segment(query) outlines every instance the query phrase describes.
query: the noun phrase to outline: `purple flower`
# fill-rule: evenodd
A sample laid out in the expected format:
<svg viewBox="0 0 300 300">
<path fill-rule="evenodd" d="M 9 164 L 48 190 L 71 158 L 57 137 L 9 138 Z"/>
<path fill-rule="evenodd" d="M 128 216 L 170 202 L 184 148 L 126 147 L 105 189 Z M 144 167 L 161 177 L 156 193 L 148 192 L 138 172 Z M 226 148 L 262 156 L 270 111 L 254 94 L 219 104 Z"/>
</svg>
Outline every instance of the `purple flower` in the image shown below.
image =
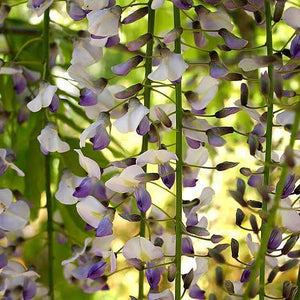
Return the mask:
<svg viewBox="0 0 300 300">
<path fill-rule="evenodd" d="M 188 10 L 194 6 L 194 4 L 192 0 L 172 0 L 173 4 L 180 9 L 184 10 Z"/>
<path fill-rule="evenodd" d="M 139 210 L 144 213 L 150 208 L 152 203 L 150 194 L 149 193 L 143 186 L 139 185 L 135 190 L 134 192 L 134 196 Z"/>
<path fill-rule="evenodd" d="M 175 175 L 174 170 L 169 163 L 165 163 L 163 164 L 159 164 L 158 167 L 158 172 L 161 177 L 163 183 L 165 184 L 170 190 L 173 185 L 175 181 Z"/>
<path fill-rule="evenodd" d="M 81 20 L 85 18 L 87 14 L 87 11 L 83 10 L 81 6 L 77 3 L 72 1 L 68 6 L 68 1 L 67 4 L 67 11 L 69 15 L 73 20 L 77 21 Z"/>
<path fill-rule="evenodd" d="M 29 300 L 33 298 L 36 294 L 37 289 L 36 284 L 34 281 L 29 278 L 27 278 L 24 280 L 23 287 L 23 299 L 25 300 Z"/>
<path fill-rule="evenodd" d="M 151 269 L 146 269 L 145 274 L 151 290 L 155 290 L 157 287 L 160 281 L 162 273 L 164 272 L 163 269 L 159 268 L 149 268 Z M 154 265 L 150 263 L 151 264 L 147 264 L 147 267 L 150 267 Z"/>
<path fill-rule="evenodd" d="M 219 34 L 223 39 L 226 45 L 227 46 L 231 49 L 238 50 L 244 48 L 248 43 L 248 41 L 239 38 L 234 35 L 226 29 L 225 28 L 221 28 L 218 32 Z"/>
<path fill-rule="evenodd" d="M 198 285 L 194 284 L 196 285 L 192 285 L 189 289 L 189 296 L 194 299 L 198 299 L 202 300 L 206 299 L 205 295 L 205 291 L 201 290 Z"/>
<path fill-rule="evenodd" d="M 300 34 L 297 34 L 295 38 L 293 40 L 290 47 L 290 52 L 293 58 L 296 59 L 300 59 Z"/>
<path fill-rule="evenodd" d="M 126 46 L 129 51 L 136 51 L 146 44 L 147 43 L 152 39 L 152 34 L 148 33 L 145 34 L 139 37 L 135 40 L 127 43 Z"/>
<path fill-rule="evenodd" d="M 119 35 L 116 35 L 108 37 L 107 41 L 105 45 L 105 47 L 109 48 L 112 47 L 116 46 L 120 41 Z"/>
<path fill-rule="evenodd" d="M 94 92 L 89 89 L 84 89 L 80 90 L 80 98 L 79 105 L 84 106 L 92 106 L 97 104 L 97 96 Z"/>
<path fill-rule="evenodd" d="M 101 150 L 107 147 L 110 143 L 110 137 L 106 130 L 105 126 L 106 125 L 102 124 L 97 127 L 95 136 L 90 139 L 90 140 L 93 144 L 93 149 L 96 150 Z"/>
<path fill-rule="evenodd" d="M 210 64 L 209 62 L 210 69 L 210 73 L 211 77 L 216 78 L 221 78 L 227 75 L 228 74 L 228 70 L 225 66 L 220 60 L 218 55 L 216 51 L 213 51 L 209 53 L 210 57 Z"/>
<path fill-rule="evenodd" d="M 268 242 L 268 249 L 272 250 L 277 249 L 277 247 L 281 244 L 282 240 L 282 236 L 281 231 L 277 229 L 273 229 L 270 235 Z"/>
<path fill-rule="evenodd" d="M 113 225 L 109 217 L 107 216 L 105 216 L 99 223 L 99 224 L 96 230 L 96 236 L 99 237 L 108 236 L 113 234 Z"/>
<path fill-rule="evenodd" d="M 138 55 L 131 58 L 125 62 L 121 64 L 117 65 L 113 67 L 112 68 L 113 73 L 119 76 L 125 76 L 141 62 L 143 61 L 143 57 L 139 55 Z"/>
<path fill-rule="evenodd" d="M 6 256 L 5 253 L 1 253 L 0 256 L 0 269 L 1 269 L 7 265 L 8 261 Z"/>
<path fill-rule="evenodd" d="M 13 80 L 13 86 L 16 91 L 17 94 L 20 94 L 25 90 L 27 86 L 27 82 L 25 78 L 22 74 L 18 73 L 12 76 Z"/>
<path fill-rule="evenodd" d="M 79 198 L 84 198 L 88 196 L 92 195 L 96 182 L 96 178 L 92 177 L 88 177 L 83 179 L 79 186 L 75 188 L 75 192 L 73 194 L 74 197 Z"/>
<path fill-rule="evenodd" d="M 182 240 L 182 253 L 185 254 L 194 254 L 194 250 L 192 241 L 190 237 L 183 237 Z"/>
<path fill-rule="evenodd" d="M 285 182 L 281 197 L 282 199 L 286 198 L 291 194 L 292 194 L 295 188 L 295 186 L 296 178 L 294 174 L 288 174 L 288 175 Z"/>
<path fill-rule="evenodd" d="M 101 181 L 98 181 L 95 186 L 94 189 L 94 196 L 99 199 L 103 201 L 107 200 L 108 196 L 107 198 L 107 193 L 106 189 L 104 185 Z"/>
<path fill-rule="evenodd" d="M 87 278 L 94 279 L 94 280 L 100 277 L 104 274 L 106 267 L 106 262 L 104 261 L 99 261 L 99 262 L 93 265 L 89 270 L 87 276 Z"/>
<path fill-rule="evenodd" d="M 122 20 L 122 23 L 125 24 L 129 24 L 134 22 L 140 19 L 145 16 L 148 12 L 148 7 L 144 7 L 135 11 Z"/>
<path fill-rule="evenodd" d="M 50 104 L 48 108 L 52 113 L 54 113 L 58 110 L 60 103 L 58 96 L 55 93 Z"/>
<path fill-rule="evenodd" d="M 137 134 L 141 135 L 142 136 L 146 135 L 149 132 L 150 128 L 150 122 L 147 117 L 148 116 L 144 116 L 142 120 L 140 122 L 136 130 Z"/>
</svg>

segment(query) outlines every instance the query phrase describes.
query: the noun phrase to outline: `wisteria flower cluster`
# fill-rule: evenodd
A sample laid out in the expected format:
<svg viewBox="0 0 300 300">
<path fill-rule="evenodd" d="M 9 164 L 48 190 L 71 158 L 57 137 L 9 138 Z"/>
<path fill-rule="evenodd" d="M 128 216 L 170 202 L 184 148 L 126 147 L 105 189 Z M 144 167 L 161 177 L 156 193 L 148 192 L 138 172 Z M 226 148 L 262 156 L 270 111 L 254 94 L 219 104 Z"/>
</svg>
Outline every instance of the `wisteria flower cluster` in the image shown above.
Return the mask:
<svg viewBox="0 0 300 300">
<path fill-rule="evenodd" d="M 300 34 L 300 9 L 297 3 L 287 0 L 169 0 L 130 1 L 122 0 L 33 0 L 23 1 L 3 0 L 0 7 L 0 245 L 0 291 L 2 299 L 90 299 L 104 295 L 111 299 L 251 299 L 300 299 L 299 243 L 300 223 L 299 207 L 300 117 L 299 86 Z"/>
</svg>

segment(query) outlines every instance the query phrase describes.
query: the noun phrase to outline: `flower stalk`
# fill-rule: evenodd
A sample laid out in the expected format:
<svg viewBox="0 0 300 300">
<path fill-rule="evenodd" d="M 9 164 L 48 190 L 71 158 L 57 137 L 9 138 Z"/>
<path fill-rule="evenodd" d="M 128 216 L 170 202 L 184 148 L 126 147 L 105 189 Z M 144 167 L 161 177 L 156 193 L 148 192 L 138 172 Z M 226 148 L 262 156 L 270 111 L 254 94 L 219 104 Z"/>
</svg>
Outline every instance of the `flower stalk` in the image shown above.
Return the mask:
<svg viewBox="0 0 300 300">
<path fill-rule="evenodd" d="M 151 38 L 147 44 L 146 52 L 145 67 L 145 76 L 144 99 L 144 106 L 150 109 L 151 91 L 151 80 L 147 77 L 152 71 L 153 44 L 155 44 Z M 155 11 L 151 9 L 152 0 L 148 1 L 148 33 L 153 35 L 154 33 L 155 15 Z M 144 299 L 144 272 L 142 269 L 139 273 L 139 284 L 138 299 Z M 146 218 L 145 213 L 141 213 L 142 217 L 140 223 L 140 236 L 145 237 L 146 222 L 145 220 Z M 148 142 L 149 136 L 147 134 L 143 136 L 141 153 L 147 152 L 148 148 Z M 143 168 L 146 173 L 147 171 L 147 164 Z"/>
<path fill-rule="evenodd" d="M 50 299 L 54 299 L 54 292 L 53 269 L 53 210 L 52 205 L 51 182 L 51 158 L 49 153 L 45 158 L 45 186 L 46 194 L 47 224 L 48 246 L 48 281 L 49 295 Z M 47 9 L 44 14 L 43 40 L 43 51 L 44 55 L 43 70 L 43 79 L 48 81 L 50 72 L 49 71 L 49 24 L 50 22 L 49 11 L 51 9 Z M 45 111 L 45 123 L 47 123 L 47 116 Z"/>
<path fill-rule="evenodd" d="M 272 162 L 271 158 L 272 144 L 273 115 L 273 105 L 274 83 L 274 67 L 272 63 L 268 67 L 268 73 L 270 84 L 269 93 L 267 97 L 267 106 L 268 104 L 267 113 L 266 141 L 265 165 L 264 172 L 264 185 L 268 186 L 270 182 L 270 165 Z M 272 19 L 270 4 L 269 0 L 264 0 L 264 4 L 266 17 L 266 39 L 267 55 L 270 56 L 273 54 L 272 27 L 271 21 Z M 265 271 L 265 259 L 263 259 L 260 265 L 260 278 L 259 299 L 262 300 L 264 299 Z M 264 239 L 265 235 L 265 222 L 266 221 L 262 220 L 261 235 L 261 239 Z M 262 211 L 267 214 L 267 201 L 263 200 L 262 203 Z"/>
<path fill-rule="evenodd" d="M 176 154 L 178 158 L 176 165 L 176 229 L 176 246 L 175 263 L 176 267 L 175 288 L 175 299 L 180 299 L 181 295 L 181 264 L 182 232 L 182 228 L 181 224 L 182 220 L 182 167 L 183 163 L 182 146 L 183 141 L 182 134 L 182 98 L 181 83 L 177 83 L 175 86 L 176 113 Z M 174 18 L 174 27 L 178 29 L 181 25 L 180 14 L 180 10 L 175 6 L 173 6 Z M 175 41 L 175 53 L 181 53 L 181 40 L 179 36 Z"/>
</svg>

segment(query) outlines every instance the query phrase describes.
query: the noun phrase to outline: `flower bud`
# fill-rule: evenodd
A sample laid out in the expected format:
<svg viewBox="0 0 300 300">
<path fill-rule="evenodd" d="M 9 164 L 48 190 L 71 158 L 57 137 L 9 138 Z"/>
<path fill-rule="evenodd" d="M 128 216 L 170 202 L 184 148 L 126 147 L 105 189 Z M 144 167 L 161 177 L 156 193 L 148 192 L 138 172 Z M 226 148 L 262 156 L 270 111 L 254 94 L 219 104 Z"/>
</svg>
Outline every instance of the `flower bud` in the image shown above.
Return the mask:
<svg viewBox="0 0 300 300">
<path fill-rule="evenodd" d="M 272 283 L 279 271 L 279 269 L 280 268 L 276 267 L 275 268 L 271 270 L 270 274 L 269 274 L 267 279 L 267 283 Z"/>
<path fill-rule="evenodd" d="M 227 162 L 223 162 L 216 165 L 216 170 L 219 171 L 224 171 L 228 169 L 232 168 L 238 165 L 240 163 L 235 162 L 231 162 L 225 161 Z"/>
<path fill-rule="evenodd" d="M 139 83 L 134 85 L 133 85 L 115 94 L 114 93 L 115 98 L 120 99 L 125 99 L 129 98 L 133 96 L 141 90 L 143 89 L 143 85 Z"/>
<path fill-rule="evenodd" d="M 243 75 L 239 73 L 228 73 L 224 78 L 225 80 L 230 81 L 240 81 L 244 79 Z"/>
<path fill-rule="evenodd" d="M 137 67 L 137 65 L 141 63 L 143 61 L 143 57 L 139 55 L 138 55 L 131 58 L 125 62 L 118 65 L 114 66 L 111 68 L 113 73 L 119 76 L 125 76 L 132 70 Z"/>
<path fill-rule="evenodd" d="M 248 43 L 248 41 L 239 38 L 234 35 L 226 29 L 225 28 L 221 28 L 218 32 L 218 33 L 223 39 L 225 43 L 230 49 L 239 50 L 245 47 Z"/>
<path fill-rule="evenodd" d="M 275 4 L 275 8 L 274 13 L 273 20 L 275 23 L 279 22 L 282 16 L 284 9 L 284 5 L 285 7 L 286 0 L 277 0 Z"/>
<path fill-rule="evenodd" d="M 259 230 L 256 218 L 255 216 L 251 214 L 249 219 L 250 223 L 252 229 L 255 234 L 258 234 Z"/>
<path fill-rule="evenodd" d="M 168 270 L 167 277 L 169 282 L 173 282 L 175 278 L 177 270 L 176 266 L 175 264 L 171 264 L 168 268 Z"/>
<path fill-rule="evenodd" d="M 184 10 L 188 10 L 192 7 L 194 6 L 193 0 L 171 0 L 175 6 L 179 8 L 180 9 Z"/>
<path fill-rule="evenodd" d="M 287 146 L 284 153 L 284 158 L 285 164 L 286 162 L 288 166 L 292 168 L 295 166 L 294 153 L 293 149 L 289 146 Z"/>
<path fill-rule="evenodd" d="M 232 256 L 234 259 L 238 258 L 239 254 L 239 243 L 236 239 L 232 238 L 231 241 L 231 252 Z"/>
<path fill-rule="evenodd" d="M 240 111 L 241 109 L 237 107 L 227 107 L 229 108 L 224 108 L 215 113 L 215 117 L 218 118 L 223 118 L 236 113 Z"/>
<path fill-rule="evenodd" d="M 229 295 L 233 295 L 234 293 L 234 287 L 233 283 L 229 280 L 225 280 L 224 285 L 225 289 Z"/>
<path fill-rule="evenodd" d="M 204 33 L 200 31 L 201 27 L 200 22 L 198 21 L 194 21 L 192 24 L 192 28 L 196 31 L 193 31 L 194 40 L 195 44 L 197 47 L 201 48 L 205 47 L 207 43 L 207 39 L 204 34 Z"/>
<path fill-rule="evenodd" d="M 141 182 L 148 182 L 158 180 L 160 176 L 159 175 L 158 173 L 143 173 L 138 175 L 137 176 L 136 174 L 135 179 Z"/>
<path fill-rule="evenodd" d="M 245 216 L 244 212 L 240 209 L 238 208 L 236 212 L 236 225 L 240 226 L 242 223 L 245 217 Z"/>
<path fill-rule="evenodd" d="M 177 38 L 179 38 L 183 31 L 184 30 L 180 27 L 176 28 L 175 28 L 170 31 L 167 32 L 164 36 L 163 43 L 167 44 L 170 43 L 174 42 Z"/>
<path fill-rule="evenodd" d="M 217 266 L 215 270 L 216 275 L 215 279 L 216 277 L 216 284 L 219 286 L 223 286 L 224 278 L 223 269 L 219 266 Z"/>
<path fill-rule="evenodd" d="M 172 123 L 170 119 L 164 111 L 158 106 L 155 107 L 155 112 L 157 117 L 161 122 L 162 124 L 168 128 L 170 128 L 172 125 Z"/>
<path fill-rule="evenodd" d="M 244 168 L 242 168 L 239 170 L 241 174 L 248 177 L 248 176 L 252 175 L 252 173 L 250 168 L 242 167 Z"/>
<path fill-rule="evenodd" d="M 280 244 L 281 244 L 282 240 L 282 235 L 281 231 L 277 229 L 273 229 L 271 233 L 268 242 L 268 246 L 267 244 L 268 249 L 272 250 L 277 249 Z"/>
<path fill-rule="evenodd" d="M 209 249 L 208 254 L 209 257 L 213 258 L 216 262 L 221 264 L 225 263 L 225 259 L 223 255 L 220 252 L 213 249 Z"/>
<path fill-rule="evenodd" d="M 148 11 L 148 7 L 146 6 L 135 11 L 122 20 L 121 24 L 122 23 L 125 24 L 129 24 L 134 22 L 142 18 L 146 15 L 147 15 Z"/>
<path fill-rule="evenodd" d="M 281 251 L 282 254 L 285 255 L 294 247 L 299 237 L 296 235 L 297 236 L 292 236 L 288 239 L 286 243 L 283 247 Z"/>
<path fill-rule="evenodd" d="M 247 203 L 250 207 L 257 208 L 262 208 L 262 202 L 253 200 L 248 200 Z"/>
<path fill-rule="evenodd" d="M 218 243 L 224 239 L 225 238 L 221 235 L 219 235 L 213 234 L 211 237 L 211 242 L 214 243 Z"/>
<path fill-rule="evenodd" d="M 262 24 L 264 20 L 264 18 L 262 12 L 258 11 L 255 11 L 254 13 L 254 17 L 257 24 Z"/>
<path fill-rule="evenodd" d="M 147 43 L 152 39 L 152 34 L 148 33 L 142 35 L 135 40 L 127 43 L 126 46 L 129 51 L 136 51 L 146 44 Z"/>
<path fill-rule="evenodd" d="M 209 144 L 216 147 L 220 147 L 224 145 L 226 142 L 223 138 L 216 134 L 214 130 L 212 129 L 208 129 L 206 132 L 206 133 L 208 140 Z"/>
<path fill-rule="evenodd" d="M 228 74 L 228 70 L 225 65 L 221 62 L 218 55 L 216 51 L 212 51 L 209 53 L 210 59 L 210 64 L 209 62 L 210 69 L 210 73 L 211 77 L 216 78 L 221 78 L 227 75 Z"/>
<path fill-rule="evenodd" d="M 265 72 L 261 74 L 260 81 L 260 89 L 262 94 L 266 97 L 269 95 L 270 87 L 270 79 L 268 75 L 268 73 L 266 70 Z"/>
<path fill-rule="evenodd" d="M 289 270 L 298 265 L 298 260 L 296 259 L 292 259 L 290 260 L 285 263 L 280 267 L 279 268 L 280 271 L 283 272 Z"/>
<path fill-rule="evenodd" d="M 300 256 L 300 250 L 296 250 L 294 251 L 290 251 L 287 256 L 290 258 L 299 258 Z"/>
<path fill-rule="evenodd" d="M 241 91 L 240 98 L 241 104 L 242 106 L 246 106 L 248 102 L 248 94 L 249 94 L 248 90 L 248 86 L 244 83 L 242 83 L 241 86 Z"/>
<path fill-rule="evenodd" d="M 291 281 L 284 281 L 283 284 L 282 292 L 282 296 L 285 298 L 288 298 L 290 295 L 293 285 Z"/>
<path fill-rule="evenodd" d="M 189 289 L 191 283 L 192 283 L 194 275 L 194 272 L 192 268 L 189 272 L 189 273 L 182 275 L 182 277 L 184 285 L 184 289 Z"/>
<path fill-rule="evenodd" d="M 164 242 L 164 240 L 162 238 L 158 237 L 156 237 L 154 241 L 154 245 L 159 247 L 163 247 L 162 246 Z"/>
</svg>

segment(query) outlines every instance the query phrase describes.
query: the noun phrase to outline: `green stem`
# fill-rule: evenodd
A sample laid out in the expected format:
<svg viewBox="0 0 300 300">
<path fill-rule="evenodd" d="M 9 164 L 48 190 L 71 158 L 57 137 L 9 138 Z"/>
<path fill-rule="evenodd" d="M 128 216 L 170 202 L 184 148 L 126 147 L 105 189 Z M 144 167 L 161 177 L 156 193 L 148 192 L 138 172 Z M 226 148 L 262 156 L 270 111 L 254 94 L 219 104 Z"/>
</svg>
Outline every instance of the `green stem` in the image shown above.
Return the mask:
<svg viewBox="0 0 300 300">
<path fill-rule="evenodd" d="M 54 298 L 54 292 L 53 269 L 53 219 L 52 199 L 51 190 L 51 158 L 49 153 L 45 158 L 45 182 L 46 198 L 47 202 L 46 206 L 47 210 L 47 223 L 48 245 L 48 278 L 49 296 L 51 300 L 55 299 Z M 49 9 L 47 9 L 44 14 L 43 40 L 43 52 L 44 56 L 43 69 L 43 80 L 48 80 L 50 75 L 49 68 L 49 24 L 50 20 L 49 15 Z M 47 116 L 45 112 L 45 122 L 47 122 Z"/>
<path fill-rule="evenodd" d="M 270 87 L 267 104 L 268 105 L 267 114 L 266 140 L 265 166 L 264 171 L 264 185 L 268 186 L 270 182 L 270 166 L 269 166 L 272 162 L 271 156 L 272 146 L 272 136 L 273 104 L 274 83 L 273 76 L 273 66 L 272 64 L 268 66 L 268 74 L 270 82 Z M 266 17 L 266 39 L 267 55 L 271 56 L 273 53 L 272 30 L 271 23 L 272 18 L 269 0 L 264 0 L 265 11 Z M 265 282 L 265 256 L 264 256 L 260 265 L 260 275 L 259 279 L 260 283 L 259 292 L 259 299 L 263 300 L 265 294 L 264 290 Z M 261 233 L 261 239 L 265 238 L 265 222 L 266 221 L 262 220 Z M 262 205 L 262 211 L 267 213 L 267 201 L 263 200 Z"/>
<path fill-rule="evenodd" d="M 147 44 L 146 52 L 145 67 L 145 78 L 144 97 L 144 106 L 150 109 L 151 89 L 151 80 L 147 77 L 152 71 L 152 65 L 153 47 L 154 43 L 152 38 Z M 148 33 L 154 34 L 155 15 L 155 11 L 151 9 L 152 0 L 148 1 Z M 141 300 L 144 298 L 144 272 L 142 269 L 139 273 L 139 286 L 138 299 Z M 145 220 L 146 218 L 145 213 L 142 213 L 142 217 L 140 223 L 140 237 L 145 237 L 145 232 L 146 224 Z M 148 148 L 148 140 L 149 136 L 147 134 L 143 136 L 141 153 L 147 152 Z M 146 165 L 143 170 L 146 172 Z"/>
<path fill-rule="evenodd" d="M 268 221 L 264 225 L 264 234 L 261 239 L 261 245 L 257 255 L 256 260 L 253 266 L 251 275 L 246 292 L 245 293 L 243 299 L 249 299 L 249 294 L 252 288 L 256 278 L 257 273 L 259 269 L 265 258 L 265 255 L 267 248 L 268 241 L 276 219 L 276 214 L 279 207 L 280 202 L 282 193 L 288 172 L 288 165 L 284 162 L 282 170 L 279 181 L 277 185 L 273 205 L 270 210 L 268 214 Z M 297 104 L 295 111 L 295 118 L 291 133 L 289 147 L 293 149 L 297 133 L 300 120 L 300 103 Z"/>
<path fill-rule="evenodd" d="M 182 220 L 182 167 L 183 163 L 182 148 L 182 142 L 183 144 L 182 135 L 182 102 L 181 83 L 177 83 L 175 86 L 176 108 L 176 154 L 178 158 L 176 169 L 176 234 L 176 246 L 175 263 L 176 267 L 175 288 L 175 299 L 180 299 L 181 295 L 181 261 L 182 249 L 182 228 L 181 224 Z M 178 29 L 181 25 L 180 14 L 180 10 L 175 6 L 173 6 L 174 16 L 174 27 Z M 175 53 L 181 54 L 181 40 L 179 36 L 175 41 Z"/>
</svg>

